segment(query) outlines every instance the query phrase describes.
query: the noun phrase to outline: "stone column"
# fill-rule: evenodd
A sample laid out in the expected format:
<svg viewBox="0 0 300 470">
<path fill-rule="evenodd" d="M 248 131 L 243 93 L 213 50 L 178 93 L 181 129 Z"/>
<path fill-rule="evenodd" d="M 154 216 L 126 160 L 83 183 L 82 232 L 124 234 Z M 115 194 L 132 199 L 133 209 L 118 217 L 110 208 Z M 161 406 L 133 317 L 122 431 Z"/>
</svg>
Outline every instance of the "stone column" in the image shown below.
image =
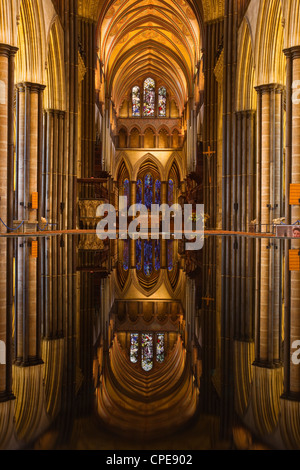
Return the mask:
<svg viewBox="0 0 300 470">
<path fill-rule="evenodd" d="M 272 229 L 273 220 L 280 217 L 281 199 L 280 201 L 282 175 L 281 171 L 282 147 L 281 137 L 283 126 L 282 109 L 283 87 L 276 84 L 257 86 L 258 98 L 258 127 L 260 147 L 258 153 L 260 160 L 260 178 L 258 191 L 261 196 L 257 210 L 260 218 L 262 232 L 268 232 Z M 260 301 L 258 305 L 257 320 L 257 326 L 256 363 L 270 367 L 280 364 L 281 358 L 280 344 L 281 344 L 279 295 L 280 283 L 280 270 L 279 245 L 267 239 L 260 242 L 260 256 L 257 262 L 260 266 L 259 273 L 259 289 Z"/>
<path fill-rule="evenodd" d="M 13 121 L 14 113 L 13 109 L 14 83 L 14 61 L 17 48 L 4 44 L 0 44 L 0 216 L 2 220 L 0 224 L 0 234 L 6 233 L 7 229 L 3 223 L 4 222 L 8 227 L 13 227 L 13 209 L 14 189 L 13 185 L 14 169 L 14 130 Z M 0 238 L 0 251 L 1 255 L 0 264 L 1 273 L 0 286 L 1 297 L 0 314 L 0 336 L 1 348 L 3 352 L 0 357 L 0 401 L 6 401 L 13 398 L 12 391 L 12 356 L 11 352 L 12 324 L 12 290 L 13 286 L 12 265 L 13 261 L 12 254 L 12 245 L 13 241 Z"/>
<path fill-rule="evenodd" d="M 286 127 L 287 137 L 286 160 L 286 217 L 288 223 L 294 223 L 300 219 L 300 205 L 289 205 L 290 193 L 290 184 L 300 184 L 300 110 L 299 95 L 295 96 L 295 92 L 300 79 L 300 46 L 296 46 L 284 51 L 287 58 L 287 118 Z M 285 341 L 286 345 L 285 352 L 285 397 L 300 400 L 300 365 L 293 362 L 292 355 L 295 351 L 292 344 L 300 339 L 300 271 L 288 271 L 289 262 L 289 249 L 296 250 L 300 250 L 300 241 L 292 239 L 291 243 L 287 242 L 286 247 L 285 298 L 286 303 L 285 308 Z"/>
<path fill-rule="evenodd" d="M 18 130 L 17 157 L 17 180 L 18 191 L 16 196 L 17 200 L 17 217 L 19 221 L 24 221 L 29 224 L 31 230 L 36 228 L 38 220 L 38 211 L 32 207 L 32 194 L 38 193 L 38 204 L 41 204 L 41 194 L 37 192 L 41 190 L 40 183 L 42 179 L 42 169 L 40 163 L 42 160 L 42 115 L 43 111 L 42 106 L 42 96 L 45 86 L 38 84 L 25 82 L 17 85 L 17 126 Z"/>
</svg>

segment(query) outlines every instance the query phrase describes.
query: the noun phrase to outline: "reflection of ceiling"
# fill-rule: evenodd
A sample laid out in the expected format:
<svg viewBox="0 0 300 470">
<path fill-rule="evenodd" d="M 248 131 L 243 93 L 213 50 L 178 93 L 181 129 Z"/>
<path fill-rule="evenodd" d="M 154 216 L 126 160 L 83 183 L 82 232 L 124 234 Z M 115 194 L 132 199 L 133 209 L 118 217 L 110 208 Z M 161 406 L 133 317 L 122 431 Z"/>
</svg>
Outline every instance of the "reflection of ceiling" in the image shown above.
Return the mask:
<svg viewBox="0 0 300 470">
<path fill-rule="evenodd" d="M 164 363 L 150 373 L 146 373 L 133 366 L 128 359 L 126 352 L 122 348 L 116 336 L 110 351 L 109 359 L 107 356 L 102 381 L 102 386 L 97 389 L 97 409 L 99 417 L 111 428 L 118 433 L 131 436 L 131 439 L 139 438 L 139 439 L 165 436 L 168 433 L 173 432 L 185 424 L 194 416 L 198 401 L 198 394 L 193 379 L 188 356 L 182 342 L 179 338 Z"/>
<path fill-rule="evenodd" d="M 187 99 L 193 94 L 193 79 L 197 65 L 200 59 L 201 43 L 201 35 L 196 13 L 188 1 L 182 0 L 117 0 L 104 6 L 100 18 L 98 34 L 99 57 L 104 67 L 104 71 L 107 83 L 107 94 L 111 95 L 117 111 L 135 83 L 151 76 L 157 81 L 157 85 L 164 84 L 168 89 L 169 94 L 175 99 L 181 112 Z M 81 11 L 87 15 L 86 9 L 82 0 L 81 5 Z"/>
</svg>

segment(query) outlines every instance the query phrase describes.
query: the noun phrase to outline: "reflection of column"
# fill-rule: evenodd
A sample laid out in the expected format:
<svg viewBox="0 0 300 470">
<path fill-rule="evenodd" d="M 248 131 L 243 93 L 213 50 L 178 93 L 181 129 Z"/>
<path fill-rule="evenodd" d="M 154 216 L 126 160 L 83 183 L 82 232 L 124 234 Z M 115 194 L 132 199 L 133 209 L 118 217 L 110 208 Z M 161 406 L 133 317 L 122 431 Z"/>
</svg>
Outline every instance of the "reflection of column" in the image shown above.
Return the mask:
<svg viewBox="0 0 300 470">
<path fill-rule="evenodd" d="M 261 133 L 259 154 L 260 158 L 260 190 L 261 198 L 259 202 L 260 223 L 262 224 L 262 231 L 268 231 L 274 219 L 280 217 L 281 201 L 281 159 L 283 118 L 282 113 L 283 87 L 273 84 L 257 87 L 259 105 L 258 122 L 258 128 Z M 280 346 L 281 342 L 279 294 L 280 286 L 280 267 L 279 250 L 268 240 L 261 240 L 260 245 L 261 254 L 257 261 L 260 266 L 259 274 L 260 280 L 260 301 L 258 306 L 259 310 L 257 320 L 257 330 L 256 361 L 269 366 L 280 363 L 281 357 Z"/>
<path fill-rule="evenodd" d="M 162 181 L 161 184 L 161 204 L 168 204 L 168 182 L 164 181 Z"/>
<path fill-rule="evenodd" d="M 17 216 L 19 220 L 25 220 L 33 224 L 37 222 L 37 211 L 31 207 L 33 193 L 38 193 L 40 186 L 40 182 L 42 178 L 42 169 L 40 163 L 42 160 L 41 156 L 42 152 L 42 97 L 45 86 L 32 83 L 22 83 L 17 86 L 17 122 L 18 134 L 17 157 L 18 188 L 17 201 L 18 215 Z M 42 195 L 38 194 L 39 198 Z"/>
<path fill-rule="evenodd" d="M 287 58 L 287 120 L 286 124 L 287 136 L 286 163 L 286 210 L 287 222 L 294 223 L 300 219 L 300 205 L 289 206 L 290 192 L 290 184 L 300 184 L 300 105 L 298 100 L 293 100 L 294 87 L 293 83 L 299 83 L 300 79 L 300 47 L 298 46 L 284 51 Z M 300 272 L 296 271 L 288 271 L 289 261 L 288 256 L 290 248 L 294 250 L 299 250 L 300 244 L 299 240 L 294 240 L 290 243 L 286 242 L 286 264 L 285 297 L 286 301 L 285 310 L 285 340 L 286 344 L 285 353 L 285 395 L 289 398 L 295 398 L 300 399 L 300 366 L 292 362 L 292 354 L 297 350 L 293 348 L 293 342 L 300 340 L 300 299 L 299 295 L 300 289 Z"/>
<path fill-rule="evenodd" d="M 15 356 L 17 365 L 27 366 L 41 364 L 40 337 L 40 318 L 38 318 L 38 308 L 37 301 L 38 297 L 37 292 L 37 259 L 31 251 L 31 240 L 19 238 L 17 243 L 16 252 L 16 337 Z"/>
<path fill-rule="evenodd" d="M 45 217 L 47 221 L 58 225 L 54 228 L 61 228 L 63 208 L 66 206 L 66 164 L 64 160 L 64 153 L 63 149 L 64 137 L 64 125 L 65 113 L 58 110 L 47 110 L 45 113 L 45 136 L 44 138 L 46 143 L 44 152 L 43 171 L 43 181 L 41 199 L 39 206 L 39 210 L 40 216 Z"/>
<path fill-rule="evenodd" d="M 17 49 L 8 45 L 0 44 L 0 215 L 2 219 L 9 227 L 13 227 L 13 211 L 14 189 L 13 185 L 14 171 L 14 113 L 13 109 L 14 95 L 14 60 Z M 2 342 L 4 350 L 4 364 L 0 364 L 0 401 L 5 401 L 12 398 L 12 387 L 11 370 L 12 362 L 11 358 L 12 318 L 12 288 L 13 290 L 12 267 L 13 260 L 12 253 L 12 246 L 13 240 L 7 240 L 1 237 L 0 242 L 0 254 L 1 252 L 0 265 L 1 274 L 0 283 L 1 300 L 0 309 L 0 341 Z M 0 234 L 7 232 L 6 227 L 0 222 Z"/>
</svg>

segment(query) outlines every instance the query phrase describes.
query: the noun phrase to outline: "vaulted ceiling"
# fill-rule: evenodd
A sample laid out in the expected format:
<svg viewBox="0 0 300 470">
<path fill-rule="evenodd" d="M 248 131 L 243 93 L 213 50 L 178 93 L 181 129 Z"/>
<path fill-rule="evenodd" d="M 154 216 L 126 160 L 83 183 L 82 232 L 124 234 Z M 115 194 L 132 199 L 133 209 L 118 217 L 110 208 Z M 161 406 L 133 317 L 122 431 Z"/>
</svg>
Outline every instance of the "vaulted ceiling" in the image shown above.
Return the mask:
<svg viewBox="0 0 300 470">
<path fill-rule="evenodd" d="M 155 79 L 158 85 L 162 84 L 167 87 L 170 98 L 175 100 L 181 112 L 187 100 L 194 95 L 193 83 L 201 59 L 202 37 L 202 16 L 203 8 L 199 9 L 191 0 L 137 0 L 93 1 L 79 0 L 79 12 L 82 16 L 92 18 L 98 22 L 98 31 L 97 42 L 99 58 L 103 65 L 103 69 L 106 80 L 106 95 L 110 95 L 118 111 L 124 99 L 129 96 L 132 88 L 135 84 L 150 76 Z"/>
</svg>

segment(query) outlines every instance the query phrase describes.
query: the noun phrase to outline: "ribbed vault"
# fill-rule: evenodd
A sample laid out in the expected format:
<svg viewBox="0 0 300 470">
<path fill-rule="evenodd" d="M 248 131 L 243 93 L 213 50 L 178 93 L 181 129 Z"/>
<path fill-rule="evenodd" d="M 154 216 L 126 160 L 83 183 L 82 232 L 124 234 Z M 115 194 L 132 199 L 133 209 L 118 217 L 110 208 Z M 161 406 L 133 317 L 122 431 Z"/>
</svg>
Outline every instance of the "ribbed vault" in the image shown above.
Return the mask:
<svg viewBox="0 0 300 470">
<path fill-rule="evenodd" d="M 186 351 L 180 338 L 162 365 L 148 374 L 138 370 L 130 363 L 126 353 L 122 348 L 116 336 L 110 350 L 109 359 L 107 356 L 101 387 L 98 388 L 97 399 L 98 415 L 107 425 L 119 433 L 130 434 L 132 438 L 157 437 L 175 431 L 193 417 L 197 409 L 198 396 Z"/>
<path fill-rule="evenodd" d="M 158 84 L 164 84 L 168 90 L 169 97 L 175 100 L 181 112 L 188 98 L 194 96 L 193 79 L 201 58 L 201 30 L 196 10 L 187 1 L 181 0 L 166 1 L 162 0 L 144 0 L 140 1 L 130 0 L 117 0 L 113 2 L 109 2 L 103 7 L 98 30 L 98 40 L 99 54 L 106 80 L 106 96 L 111 96 L 116 108 L 117 114 L 124 99 L 129 96 L 132 88 L 136 83 L 150 76 L 154 78 Z"/>
</svg>

